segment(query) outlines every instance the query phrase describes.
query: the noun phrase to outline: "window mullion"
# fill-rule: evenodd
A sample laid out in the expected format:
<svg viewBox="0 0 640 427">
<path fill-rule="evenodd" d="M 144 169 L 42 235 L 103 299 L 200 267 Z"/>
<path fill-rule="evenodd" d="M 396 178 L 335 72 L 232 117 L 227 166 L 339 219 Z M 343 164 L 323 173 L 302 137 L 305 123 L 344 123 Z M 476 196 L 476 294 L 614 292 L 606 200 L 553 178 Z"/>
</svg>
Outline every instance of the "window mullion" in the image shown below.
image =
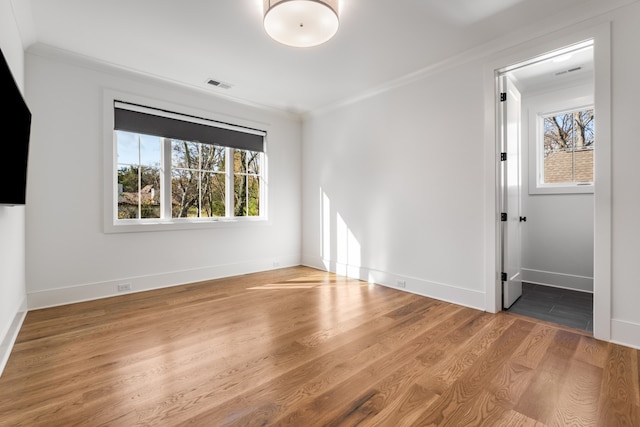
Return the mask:
<svg viewBox="0 0 640 427">
<path fill-rule="evenodd" d="M 172 167 L 171 144 L 171 139 L 167 138 L 162 138 L 162 153 L 161 160 L 162 158 L 161 181 L 161 218 L 166 219 L 170 219 L 172 215 L 172 191 L 171 187 L 172 181 Z"/>
<path fill-rule="evenodd" d="M 137 216 L 138 219 L 142 219 L 141 210 L 141 198 L 142 200 L 141 185 L 142 168 L 141 159 L 141 138 L 142 137 L 138 136 L 138 141 L 137 145 L 138 151 L 138 156 L 137 163 L 138 161 L 137 192 L 137 200 L 138 204 L 137 209 L 138 209 Z"/>
<path fill-rule="evenodd" d="M 197 181 L 197 190 L 198 194 L 197 201 L 197 218 L 202 218 L 202 179 L 203 175 L 202 158 L 202 144 L 198 143 L 197 146 L 198 150 L 198 156 L 196 177 Z"/>
<path fill-rule="evenodd" d="M 235 212 L 234 199 L 234 149 L 227 147 L 225 155 L 227 159 L 225 163 L 225 207 L 226 205 L 225 214 L 226 217 L 233 217 Z"/>
<path fill-rule="evenodd" d="M 267 182 L 266 177 L 267 173 L 265 167 L 265 154 L 259 154 L 259 158 L 258 162 L 259 168 L 256 177 L 258 180 L 259 189 L 260 189 L 259 193 L 260 200 L 258 200 L 258 216 L 262 217 L 266 214 L 267 186 Z"/>
</svg>

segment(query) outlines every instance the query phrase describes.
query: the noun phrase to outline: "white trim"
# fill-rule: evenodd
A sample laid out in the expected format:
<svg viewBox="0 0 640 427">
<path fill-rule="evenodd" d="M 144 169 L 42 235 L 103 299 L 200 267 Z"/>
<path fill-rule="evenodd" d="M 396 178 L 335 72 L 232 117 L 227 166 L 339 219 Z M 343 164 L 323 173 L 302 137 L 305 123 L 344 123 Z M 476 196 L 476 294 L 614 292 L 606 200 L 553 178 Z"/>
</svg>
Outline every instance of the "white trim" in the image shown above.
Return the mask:
<svg viewBox="0 0 640 427">
<path fill-rule="evenodd" d="M 541 184 L 537 186 L 534 184 L 530 184 L 529 191 L 529 195 L 552 194 L 594 194 L 594 185 L 590 183 L 578 184 Z"/>
<path fill-rule="evenodd" d="M 0 343 L 0 377 L 10 357 L 10 356 L 16 340 L 27 314 L 27 309 L 26 298 L 24 298 L 18 309 L 10 326 L 5 335 Z"/>
<path fill-rule="evenodd" d="M 499 141 L 501 131 L 498 127 L 496 118 L 500 115 L 499 106 L 496 101 L 499 95 L 499 79 L 496 71 L 500 66 L 485 65 L 483 74 L 484 88 L 484 109 L 485 113 L 484 130 L 484 153 L 483 164 L 485 168 L 485 193 L 484 238 L 485 246 L 484 250 L 485 270 L 484 282 L 485 286 L 485 311 L 492 313 L 496 313 L 502 310 L 502 285 L 500 272 L 501 268 L 501 228 L 497 214 L 500 210 L 500 170 L 501 166 L 497 160 L 501 155 L 501 149 Z"/>
<path fill-rule="evenodd" d="M 510 48 L 489 58 L 484 67 L 485 117 L 485 273 L 486 296 L 485 309 L 490 312 L 500 311 L 501 283 L 498 276 L 497 254 L 500 250 L 500 242 L 498 232 L 497 203 L 499 186 L 497 168 L 498 158 L 496 120 L 496 71 L 554 50 L 590 39 L 594 39 L 594 84 L 595 88 L 594 105 L 598 112 L 596 116 L 596 138 L 598 142 L 598 153 L 594 164 L 596 178 L 594 200 L 595 200 L 594 243 L 594 337 L 608 342 L 611 337 L 611 158 L 611 22 L 607 21 L 598 23 L 586 22 L 547 35 Z"/>
<path fill-rule="evenodd" d="M 144 220 L 139 220 L 133 219 L 125 221 L 121 220 L 116 223 L 104 224 L 104 233 L 148 232 L 180 230 L 207 229 L 235 227 L 244 227 L 271 226 L 272 222 L 261 217 L 249 217 L 217 218 L 174 218 L 170 220 L 152 220 L 148 219 Z"/>
<path fill-rule="evenodd" d="M 529 283 L 536 284 L 591 293 L 593 292 L 593 277 L 589 277 L 563 273 L 544 271 L 539 270 L 522 268 L 521 270 L 522 274 L 521 281 Z"/>
<path fill-rule="evenodd" d="M 106 298 L 125 294 L 122 292 L 117 292 L 118 284 L 130 284 L 132 290 L 126 293 L 145 291 L 241 275 L 300 265 L 300 257 L 296 255 L 278 257 L 188 270 L 169 272 L 145 276 L 125 277 L 119 279 L 93 283 L 82 284 L 55 289 L 27 292 L 28 310 L 38 309 Z"/>
<path fill-rule="evenodd" d="M 575 43 L 577 44 L 563 47 L 554 51 L 547 52 L 541 55 L 535 56 L 534 58 L 530 58 L 520 63 L 513 64 L 508 66 L 503 69 L 504 74 L 505 73 L 511 72 L 531 65 L 540 63 L 551 59 L 591 48 L 593 45 L 593 40 L 588 40 Z"/>
<path fill-rule="evenodd" d="M 612 310 L 611 306 L 612 280 L 612 148 L 611 114 L 612 110 L 611 95 L 611 23 L 607 22 L 594 29 L 594 63 L 595 87 L 594 104 L 597 109 L 595 120 L 596 138 L 598 146 L 594 162 L 595 175 L 594 214 L 594 335 L 597 339 L 610 340 L 612 336 L 611 328 Z"/>
<path fill-rule="evenodd" d="M 399 274 L 353 265 L 340 263 L 315 256 L 303 256 L 302 261 L 303 265 L 368 282 L 435 299 L 484 311 L 485 297 L 484 292 L 470 290 L 451 285 Z"/>
<path fill-rule="evenodd" d="M 635 348 L 640 350 L 640 324 L 633 323 L 617 319 L 612 319 L 611 324 L 611 342 L 630 347 Z"/>
</svg>

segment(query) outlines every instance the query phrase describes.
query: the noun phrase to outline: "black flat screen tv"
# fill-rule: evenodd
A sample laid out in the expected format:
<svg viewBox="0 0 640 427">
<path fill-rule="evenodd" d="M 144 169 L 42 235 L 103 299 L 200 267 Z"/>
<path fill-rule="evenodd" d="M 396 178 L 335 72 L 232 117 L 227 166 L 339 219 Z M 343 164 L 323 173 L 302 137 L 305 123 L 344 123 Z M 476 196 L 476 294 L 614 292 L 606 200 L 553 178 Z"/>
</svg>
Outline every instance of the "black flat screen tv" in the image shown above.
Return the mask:
<svg viewBox="0 0 640 427">
<path fill-rule="evenodd" d="M 0 100 L 2 107 L 0 114 L 2 118 L 3 142 L 0 152 L 0 205 L 26 205 L 27 168 L 32 115 L 15 80 L 3 53 L 0 48 Z"/>
</svg>

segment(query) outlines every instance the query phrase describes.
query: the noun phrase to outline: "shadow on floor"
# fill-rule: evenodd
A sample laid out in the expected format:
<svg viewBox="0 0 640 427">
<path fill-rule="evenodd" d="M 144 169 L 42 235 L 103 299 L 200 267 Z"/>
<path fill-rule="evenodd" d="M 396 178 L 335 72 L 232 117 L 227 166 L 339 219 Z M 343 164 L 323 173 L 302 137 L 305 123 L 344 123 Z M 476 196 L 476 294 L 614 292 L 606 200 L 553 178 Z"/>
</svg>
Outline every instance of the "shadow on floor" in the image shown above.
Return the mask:
<svg viewBox="0 0 640 427">
<path fill-rule="evenodd" d="M 593 294 L 527 283 L 523 283 L 523 295 L 507 310 L 510 312 L 583 330 L 593 333 Z"/>
</svg>

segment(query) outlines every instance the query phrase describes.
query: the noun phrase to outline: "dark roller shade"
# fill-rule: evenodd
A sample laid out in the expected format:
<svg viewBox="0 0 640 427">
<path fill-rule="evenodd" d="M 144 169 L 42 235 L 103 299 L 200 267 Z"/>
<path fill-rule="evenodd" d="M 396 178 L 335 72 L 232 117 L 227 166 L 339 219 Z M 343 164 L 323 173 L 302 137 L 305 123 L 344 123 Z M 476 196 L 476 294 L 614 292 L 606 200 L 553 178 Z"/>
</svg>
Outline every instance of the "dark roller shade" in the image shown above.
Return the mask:
<svg viewBox="0 0 640 427">
<path fill-rule="evenodd" d="M 240 149 L 262 152 L 264 151 L 264 135 L 243 131 L 238 126 L 237 130 L 214 126 L 213 121 L 211 125 L 173 118 L 122 108 L 115 106 L 114 129 L 173 139 L 191 141 L 209 144 L 215 144 Z"/>
</svg>

